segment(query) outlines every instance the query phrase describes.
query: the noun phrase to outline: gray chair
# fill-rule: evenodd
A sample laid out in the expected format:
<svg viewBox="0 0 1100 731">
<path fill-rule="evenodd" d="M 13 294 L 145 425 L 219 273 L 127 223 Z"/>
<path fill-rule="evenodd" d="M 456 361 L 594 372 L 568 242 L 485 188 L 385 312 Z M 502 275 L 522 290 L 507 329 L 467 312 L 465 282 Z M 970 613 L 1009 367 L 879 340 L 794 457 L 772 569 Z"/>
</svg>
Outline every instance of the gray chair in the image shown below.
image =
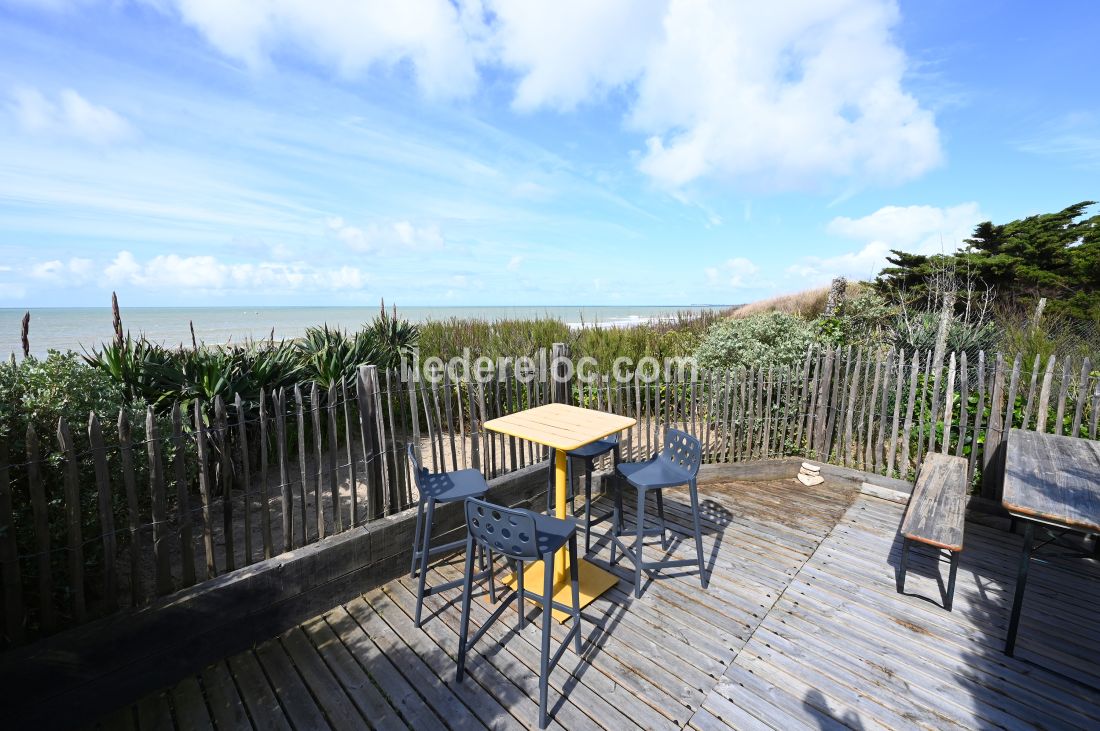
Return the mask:
<svg viewBox="0 0 1100 731">
<path fill-rule="evenodd" d="M 584 460 L 585 494 L 584 517 L 585 543 L 585 554 L 591 553 L 591 527 L 612 518 L 611 512 L 592 518 L 592 474 L 595 469 L 595 460 L 607 453 L 612 453 L 614 466 L 618 466 L 620 456 L 618 435 L 612 435 L 583 446 L 567 453 L 567 499 L 570 504 L 570 515 L 576 515 L 573 466 L 575 460 Z M 553 513 L 554 487 L 553 483 L 555 450 L 550 451 L 550 474 L 547 495 L 547 513 Z"/>
<path fill-rule="evenodd" d="M 428 563 L 432 556 L 456 550 L 466 544 L 465 538 L 433 547 L 431 541 L 435 504 L 459 501 L 472 497 L 483 497 L 489 488 L 482 474 L 477 470 L 471 469 L 448 472 L 431 473 L 421 465 L 414 445 L 409 444 L 406 449 L 419 495 L 419 499 L 410 573 L 410 578 L 416 578 L 419 572 L 414 622 L 416 627 L 420 627 L 424 597 L 429 595 L 458 587 L 462 584 L 462 578 L 429 587 L 426 582 Z M 486 573 L 492 578 L 492 556 L 488 557 L 489 568 L 485 571 L 485 557 L 483 553 L 482 558 L 483 577 Z M 495 587 L 490 580 L 490 595 L 495 602 Z"/>
<path fill-rule="evenodd" d="M 668 429 L 662 450 L 647 461 L 620 463 L 616 469 L 621 479 L 614 481 L 614 507 L 611 543 L 611 565 L 618 563 L 617 549 L 631 560 L 635 567 L 635 596 L 640 598 L 642 573 L 662 568 L 697 565 L 702 587 L 707 588 L 708 580 L 705 571 L 701 539 L 697 476 L 700 467 L 702 450 L 698 439 L 680 430 Z M 662 492 L 664 488 L 687 484 L 689 488 L 697 559 L 668 560 L 656 562 L 645 562 L 643 556 L 644 536 L 660 534 L 662 547 L 668 548 Z M 627 547 L 620 538 L 623 524 L 622 492 L 624 480 L 637 490 L 637 513 L 634 545 Z M 655 492 L 658 511 L 658 528 L 647 529 L 645 521 L 646 497 L 651 492 Z"/>
<path fill-rule="evenodd" d="M 519 630 L 525 627 L 524 600 L 529 598 L 541 601 L 543 609 L 541 644 L 539 722 L 540 730 L 547 726 L 548 677 L 573 639 L 577 655 L 581 654 L 580 614 L 576 522 L 572 519 L 564 520 L 522 509 L 505 508 L 476 498 L 466 499 L 467 549 L 457 663 L 456 683 L 464 678 L 466 654 L 502 614 L 513 600 L 517 600 Z M 471 598 L 474 579 L 474 553 L 478 546 L 492 555 L 498 554 L 514 561 L 518 587 L 493 612 L 472 638 L 468 639 Z M 571 608 L 553 600 L 555 552 L 567 545 L 572 598 Z M 550 651 L 552 613 L 553 608 L 572 615 L 572 627 L 552 657 Z M 525 590 L 523 582 L 523 570 L 526 564 L 538 560 L 544 561 L 544 586 L 541 594 Z"/>
</svg>

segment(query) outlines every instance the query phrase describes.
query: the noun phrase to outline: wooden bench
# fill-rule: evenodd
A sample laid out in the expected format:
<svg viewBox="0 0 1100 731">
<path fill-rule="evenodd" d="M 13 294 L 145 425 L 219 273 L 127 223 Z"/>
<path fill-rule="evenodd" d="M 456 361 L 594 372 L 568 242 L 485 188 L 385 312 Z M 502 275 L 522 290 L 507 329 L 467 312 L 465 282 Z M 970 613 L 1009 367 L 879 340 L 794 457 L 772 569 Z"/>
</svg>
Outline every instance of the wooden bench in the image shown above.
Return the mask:
<svg viewBox="0 0 1100 731">
<path fill-rule="evenodd" d="M 951 612 L 958 561 L 962 550 L 967 496 L 967 462 L 964 458 L 931 452 L 923 460 L 900 530 L 904 540 L 898 582 L 898 592 L 903 594 L 908 561 L 908 553 L 913 541 L 951 552 L 950 573 L 944 608 Z"/>
</svg>

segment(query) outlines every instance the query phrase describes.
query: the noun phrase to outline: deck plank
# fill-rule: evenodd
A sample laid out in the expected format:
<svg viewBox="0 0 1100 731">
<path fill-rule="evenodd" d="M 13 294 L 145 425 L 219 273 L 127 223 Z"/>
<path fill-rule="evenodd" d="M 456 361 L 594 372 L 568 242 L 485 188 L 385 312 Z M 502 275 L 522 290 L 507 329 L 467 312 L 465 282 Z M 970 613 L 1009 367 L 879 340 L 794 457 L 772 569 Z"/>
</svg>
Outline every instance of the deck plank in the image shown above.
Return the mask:
<svg viewBox="0 0 1100 731">
<path fill-rule="evenodd" d="M 968 520 L 953 613 L 931 602 L 946 579 L 946 563 L 927 548 L 913 551 L 906 594 L 895 592 L 905 507 L 833 482 L 806 489 L 794 480 L 702 484 L 704 557 L 711 572 L 708 591 L 701 590 L 695 569 L 675 569 L 647 578 L 642 598 L 634 599 L 630 564 L 611 567 L 621 582 L 584 609 L 586 646 L 579 657 L 569 648 L 550 678 L 551 729 L 691 728 L 706 731 L 736 729 L 951 728 L 998 727 L 1090 728 L 1100 726 L 1100 616 L 1100 565 L 1053 554 L 1033 564 L 1017 658 L 1001 654 L 1021 538 L 992 525 Z M 404 576 L 214 666 L 175 685 L 99 722 L 138 721 L 138 728 L 205 727 L 202 718 L 220 728 L 457 728 L 532 729 L 537 727 L 540 611 L 528 605 L 529 626 L 520 633 L 511 610 L 469 654 L 467 679 L 454 683 L 460 596 L 458 589 L 425 598 L 425 626 L 414 629 L 415 583 Z M 686 492 L 670 489 L 665 502 L 673 559 L 694 557 Z M 458 577 L 461 559 L 441 561 L 429 571 L 432 581 Z M 492 609 L 480 596 L 471 606 L 471 627 L 478 627 Z M 590 559 L 606 567 L 609 545 L 601 534 Z M 655 536 L 646 542 L 646 556 L 654 560 L 662 551 Z M 569 627 L 555 623 L 552 630 L 556 646 Z"/>
</svg>

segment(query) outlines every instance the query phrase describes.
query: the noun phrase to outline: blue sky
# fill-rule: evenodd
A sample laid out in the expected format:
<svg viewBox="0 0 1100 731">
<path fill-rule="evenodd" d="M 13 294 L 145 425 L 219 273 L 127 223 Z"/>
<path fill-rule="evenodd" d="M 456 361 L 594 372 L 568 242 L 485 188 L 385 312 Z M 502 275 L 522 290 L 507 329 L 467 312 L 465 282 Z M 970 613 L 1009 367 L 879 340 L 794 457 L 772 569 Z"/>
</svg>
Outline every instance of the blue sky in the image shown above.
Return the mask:
<svg viewBox="0 0 1100 731">
<path fill-rule="evenodd" d="M 1002 222 L 1100 196 L 1100 52 L 1095 41 L 1100 9 L 1091 3 L 804 0 L 789 2 L 531 2 L 412 0 L 398 4 L 347 0 L 0 0 L 0 307 L 106 305 L 113 289 L 126 306 L 375 304 L 380 298 L 407 305 L 733 304 L 819 284 L 836 275 L 871 278 L 890 248 L 929 252 L 954 248 L 982 219 Z"/>
</svg>

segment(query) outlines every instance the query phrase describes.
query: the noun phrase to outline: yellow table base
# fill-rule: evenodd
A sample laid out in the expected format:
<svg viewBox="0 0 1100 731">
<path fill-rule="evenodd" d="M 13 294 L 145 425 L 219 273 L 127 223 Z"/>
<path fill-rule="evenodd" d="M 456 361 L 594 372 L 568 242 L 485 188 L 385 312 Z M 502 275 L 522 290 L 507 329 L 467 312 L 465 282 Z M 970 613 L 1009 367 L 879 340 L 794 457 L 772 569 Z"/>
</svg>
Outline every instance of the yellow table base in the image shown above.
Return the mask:
<svg viewBox="0 0 1100 731">
<path fill-rule="evenodd" d="M 579 602 L 582 609 L 589 604 L 598 596 L 617 584 L 618 577 L 595 564 L 581 558 L 578 563 L 579 575 Z M 524 589 L 541 595 L 544 587 L 544 562 L 538 561 L 528 565 L 524 572 Z M 565 580 L 556 582 L 553 600 L 565 606 L 572 606 L 572 591 L 567 571 Z M 552 616 L 560 622 L 565 622 L 572 615 L 554 608 Z M 514 590 L 516 586 L 516 578 L 513 572 L 503 583 Z M 529 601 L 542 605 L 534 598 L 529 598 Z"/>
</svg>

